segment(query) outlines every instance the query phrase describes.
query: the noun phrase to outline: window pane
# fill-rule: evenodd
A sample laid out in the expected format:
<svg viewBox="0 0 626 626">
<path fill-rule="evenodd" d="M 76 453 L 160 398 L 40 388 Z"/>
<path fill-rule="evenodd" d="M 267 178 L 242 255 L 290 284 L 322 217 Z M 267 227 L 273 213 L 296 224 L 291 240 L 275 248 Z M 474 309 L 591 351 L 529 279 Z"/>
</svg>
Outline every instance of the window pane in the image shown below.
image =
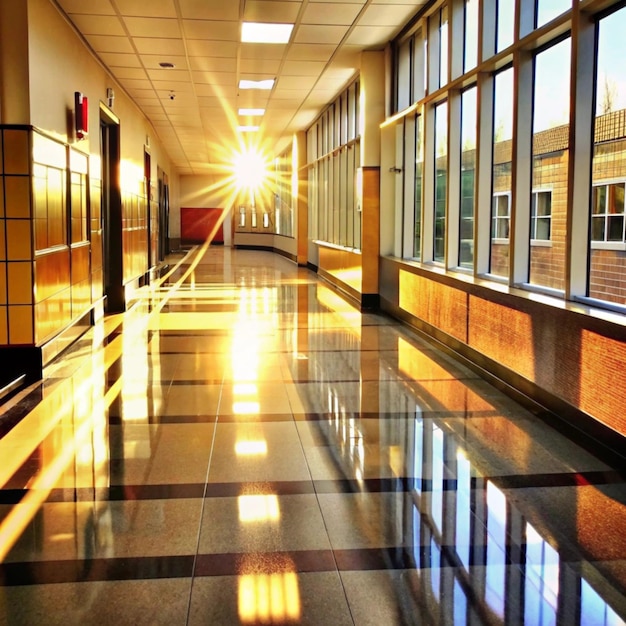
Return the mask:
<svg viewBox="0 0 626 626">
<path fill-rule="evenodd" d="M 447 172 L 447 102 L 443 102 L 435 108 L 435 147 L 436 151 L 435 162 L 436 177 L 435 184 L 434 255 L 434 260 L 438 262 L 443 262 L 445 253 L 445 224 L 446 206 Z"/>
<path fill-rule="evenodd" d="M 536 26 L 539 27 L 545 24 L 571 8 L 571 0 L 538 0 L 537 3 Z"/>
<path fill-rule="evenodd" d="M 397 89 L 397 111 L 402 110 L 408 107 L 411 103 L 410 93 L 411 89 L 411 39 L 407 39 L 400 47 L 399 53 L 397 78 L 398 82 Z"/>
<path fill-rule="evenodd" d="M 477 66 L 478 57 L 478 27 L 479 5 L 478 0 L 466 0 L 465 5 L 465 19 L 464 42 L 464 73 Z"/>
<path fill-rule="evenodd" d="M 461 267 L 473 268 L 474 248 L 473 234 L 474 222 L 474 201 L 477 127 L 477 91 L 475 86 L 462 94 L 461 144 L 462 148 L 461 159 L 461 192 L 460 215 L 460 238 L 459 261 Z"/>
<path fill-rule="evenodd" d="M 416 134 L 415 141 L 416 150 L 415 187 L 415 217 L 414 240 L 414 247 L 413 256 L 417 259 L 421 259 L 421 245 L 422 201 L 422 187 L 423 165 L 422 140 L 422 117 L 418 116 L 416 120 L 415 129 Z"/>
<path fill-rule="evenodd" d="M 514 40 L 515 0 L 497 0 L 497 30 L 496 51 L 498 52 L 506 48 L 512 44 Z"/>
<path fill-rule="evenodd" d="M 591 211 L 592 217 L 590 233 L 590 267 L 588 283 L 588 296 L 598 299 L 621 304 L 626 304 L 626 251 L 618 248 L 624 248 L 624 182 L 626 178 L 626 161 L 623 156 L 626 152 L 626 141 L 623 130 L 623 117 L 626 106 L 626 84 L 624 80 L 623 58 L 626 51 L 626 8 L 622 8 L 599 21 L 598 30 L 598 52 L 596 82 L 595 144 L 592 171 L 593 189 Z"/>
<path fill-rule="evenodd" d="M 565 287 L 566 235 L 567 192 L 569 149 L 569 110 L 571 39 L 566 39 L 535 56 L 533 124 L 533 162 L 532 185 L 533 195 L 538 195 L 542 200 L 537 208 L 541 215 L 541 226 L 531 215 L 530 273 L 529 283 L 560 290 Z M 532 239 L 550 241 L 550 245 L 532 245 Z M 539 193 L 542 188 L 550 191 Z M 547 213 L 549 207 L 552 214 Z"/>
<path fill-rule="evenodd" d="M 509 236 L 512 142 L 513 120 L 512 116 L 513 102 L 513 70 L 510 68 L 494 76 L 494 132 L 492 190 L 494 197 L 494 201 L 492 205 L 492 228 L 490 258 L 490 273 L 499 276 L 508 277 L 509 267 Z"/>
<path fill-rule="evenodd" d="M 447 7 L 442 7 L 440 14 L 440 88 L 447 84 L 448 80 L 448 12 Z"/>
</svg>

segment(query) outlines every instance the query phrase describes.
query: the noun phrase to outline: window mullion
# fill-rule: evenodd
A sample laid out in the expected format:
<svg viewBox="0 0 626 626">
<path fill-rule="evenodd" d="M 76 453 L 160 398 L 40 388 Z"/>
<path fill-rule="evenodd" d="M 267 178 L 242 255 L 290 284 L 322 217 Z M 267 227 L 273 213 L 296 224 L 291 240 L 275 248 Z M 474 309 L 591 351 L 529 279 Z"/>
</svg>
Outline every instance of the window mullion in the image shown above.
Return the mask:
<svg viewBox="0 0 626 626">
<path fill-rule="evenodd" d="M 580 13 L 575 2 L 573 13 L 571 79 L 571 91 L 573 95 L 570 108 L 570 157 L 568 165 L 568 183 L 566 257 L 569 261 L 566 265 L 566 298 L 571 299 L 577 296 L 586 296 L 589 252 L 589 217 L 591 194 L 591 172 L 594 149 L 593 127 L 594 119 L 594 98 L 590 97 L 594 90 L 594 77 L 597 53 L 596 30 L 595 23 L 584 13 Z"/>
<path fill-rule="evenodd" d="M 514 116 L 512 190 L 510 260 L 510 284 L 528 283 L 529 278 L 530 240 L 530 210 L 533 154 L 532 145 L 533 127 L 533 98 L 514 97 Z M 530 53 L 520 51 L 515 54 L 517 70 L 514 75 L 514 94 L 533 94 L 533 59 Z"/>
</svg>

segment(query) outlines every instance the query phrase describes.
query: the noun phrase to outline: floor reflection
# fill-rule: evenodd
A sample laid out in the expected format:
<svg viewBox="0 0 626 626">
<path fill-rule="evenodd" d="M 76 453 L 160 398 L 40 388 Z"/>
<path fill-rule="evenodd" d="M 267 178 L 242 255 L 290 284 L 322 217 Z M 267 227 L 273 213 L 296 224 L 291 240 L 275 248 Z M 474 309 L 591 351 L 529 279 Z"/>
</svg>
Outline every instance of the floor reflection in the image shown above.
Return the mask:
<svg viewBox="0 0 626 626">
<path fill-rule="evenodd" d="M 0 410 L 0 623 L 39 623 L 46 612 L 61 623 L 82 623 L 133 614 L 133 623 L 511 624 L 623 625 L 626 614 L 626 485 L 623 474 L 550 428 L 452 358 L 388 316 L 362 313 L 312 274 L 270 253 L 210 249 L 204 257 L 184 259 L 166 282 L 139 291 L 132 312 L 98 324 L 53 368 L 42 385 Z M 175 613 L 154 617 L 154 608 L 166 594 L 164 580 L 185 599 L 168 599 Z M 132 583 L 135 594 L 121 593 L 118 585 Z M 83 608 L 72 599 L 82 595 L 90 600 Z"/>
</svg>

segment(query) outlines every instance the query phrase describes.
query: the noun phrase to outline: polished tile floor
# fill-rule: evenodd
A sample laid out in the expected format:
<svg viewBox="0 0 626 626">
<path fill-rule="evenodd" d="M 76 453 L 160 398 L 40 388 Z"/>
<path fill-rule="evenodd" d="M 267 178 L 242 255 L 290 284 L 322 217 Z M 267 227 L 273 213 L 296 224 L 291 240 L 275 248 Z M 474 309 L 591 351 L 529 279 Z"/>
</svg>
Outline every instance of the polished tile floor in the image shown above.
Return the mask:
<svg viewBox="0 0 626 626">
<path fill-rule="evenodd" d="M 626 616 L 626 485 L 624 475 L 553 430 L 457 362 L 387 316 L 359 312 L 310 272 L 275 254 L 220 247 L 178 258 L 169 279 L 141 290 L 128 314 L 107 317 L 90 330 L 63 359 L 48 368 L 44 381 L 0 407 L 0 624 L 212 624 L 302 624 L 339 625 L 449 624 L 622 625 Z"/>
</svg>

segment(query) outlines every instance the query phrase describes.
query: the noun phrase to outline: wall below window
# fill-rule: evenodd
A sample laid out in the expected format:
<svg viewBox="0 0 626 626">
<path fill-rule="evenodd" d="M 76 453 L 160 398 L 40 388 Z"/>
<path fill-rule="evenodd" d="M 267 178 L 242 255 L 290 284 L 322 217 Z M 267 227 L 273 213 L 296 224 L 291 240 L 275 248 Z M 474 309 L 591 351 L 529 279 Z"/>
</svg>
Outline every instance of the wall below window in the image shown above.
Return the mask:
<svg viewBox="0 0 626 626">
<path fill-rule="evenodd" d="M 381 258 L 381 308 L 431 336 L 507 387 L 557 414 L 565 424 L 588 434 L 616 450 L 623 449 L 623 439 L 626 435 L 626 371 L 622 365 L 626 360 L 626 325 L 606 321 L 588 311 L 521 292 L 504 292 L 447 275 L 442 275 L 390 258 Z"/>
</svg>

